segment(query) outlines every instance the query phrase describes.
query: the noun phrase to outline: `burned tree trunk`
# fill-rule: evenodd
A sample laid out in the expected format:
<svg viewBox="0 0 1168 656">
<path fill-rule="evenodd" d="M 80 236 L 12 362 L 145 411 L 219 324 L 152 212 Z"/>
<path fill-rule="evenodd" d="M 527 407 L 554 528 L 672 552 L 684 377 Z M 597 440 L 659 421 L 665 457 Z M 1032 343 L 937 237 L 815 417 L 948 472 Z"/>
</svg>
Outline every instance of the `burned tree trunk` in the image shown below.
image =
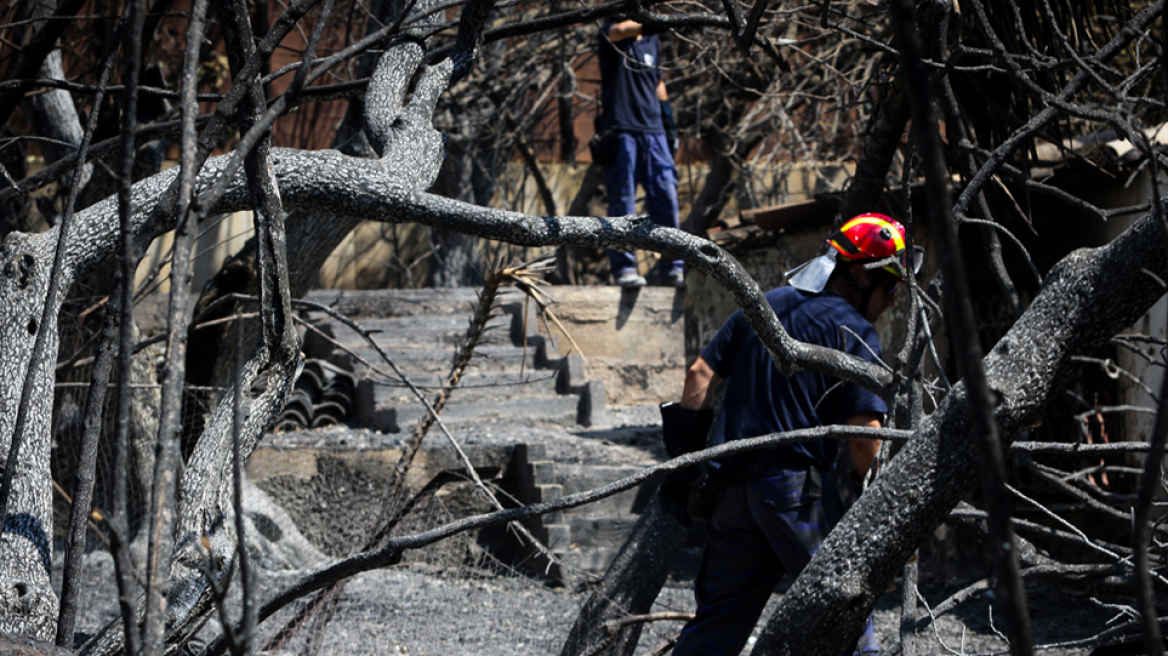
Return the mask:
<svg viewBox="0 0 1168 656">
<path fill-rule="evenodd" d="M 574 656 L 586 652 L 606 637 L 606 622 L 627 616 L 647 613 L 659 594 L 668 576 L 678 550 L 684 545 L 687 529 L 662 509 L 655 495 L 646 510 L 638 519 L 631 534 L 608 569 L 603 580 L 582 607 L 561 651 L 559 656 Z M 600 653 L 610 656 L 634 654 L 641 632 L 642 624 L 637 623 L 622 628 L 609 647 Z"/>
</svg>

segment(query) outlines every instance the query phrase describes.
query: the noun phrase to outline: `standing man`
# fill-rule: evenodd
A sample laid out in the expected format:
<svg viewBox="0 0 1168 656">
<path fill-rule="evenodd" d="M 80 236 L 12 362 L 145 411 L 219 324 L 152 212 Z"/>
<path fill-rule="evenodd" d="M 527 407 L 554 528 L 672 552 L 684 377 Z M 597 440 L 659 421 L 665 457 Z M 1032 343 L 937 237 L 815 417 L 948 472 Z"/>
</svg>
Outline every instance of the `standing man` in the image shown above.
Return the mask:
<svg viewBox="0 0 1168 656">
<path fill-rule="evenodd" d="M 659 62 L 661 45 L 656 34 L 646 34 L 639 22 L 626 21 L 604 23 L 599 39 L 598 56 L 601 75 L 602 109 L 597 125 L 602 144 L 603 161 L 597 162 L 605 167 L 605 184 L 608 197 L 608 216 L 627 216 L 635 213 L 636 187 L 639 183 L 645 190 L 645 210 L 654 224 L 678 228 L 677 176 L 668 131 L 676 132 Z M 625 288 L 638 288 L 646 284 L 645 278 L 638 274 L 634 254 L 609 250 L 610 270 L 614 283 Z M 683 262 L 661 259 L 653 273 L 659 282 L 680 288 L 684 286 Z"/>
<path fill-rule="evenodd" d="M 707 541 L 694 588 L 699 610 L 683 629 L 673 655 L 736 656 L 743 649 L 768 599 L 785 573 L 798 574 L 842 515 L 843 506 L 831 474 L 836 460 L 837 440 L 826 439 L 808 443 L 783 445 L 710 462 L 710 487 L 721 489 L 707 527 Z M 727 381 L 722 407 L 712 432 L 711 445 L 756 436 L 834 424 L 880 427 L 887 409 L 883 400 L 862 387 L 807 370 L 783 376 L 739 310 L 727 321 L 687 372 L 681 406 L 693 410 L 711 408 L 717 383 Z M 866 214 L 853 218 L 828 237 L 829 253 L 788 274 L 791 285 L 770 291 L 765 296 L 787 332 L 799 341 L 830 347 L 876 363 L 882 354 L 873 321 L 895 302 L 894 293 L 902 278 L 894 265 L 866 270 L 864 264 L 893 257 L 915 270 L 920 257 L 908 261 L 904 227 L 885 215 Z M 873 465 L 880 441 L 851 437 L 847 444 L 858 475 L 864 475 Z M 856 654 L 880 653 L 870 617 L 856 647 Z"/>
</svg>

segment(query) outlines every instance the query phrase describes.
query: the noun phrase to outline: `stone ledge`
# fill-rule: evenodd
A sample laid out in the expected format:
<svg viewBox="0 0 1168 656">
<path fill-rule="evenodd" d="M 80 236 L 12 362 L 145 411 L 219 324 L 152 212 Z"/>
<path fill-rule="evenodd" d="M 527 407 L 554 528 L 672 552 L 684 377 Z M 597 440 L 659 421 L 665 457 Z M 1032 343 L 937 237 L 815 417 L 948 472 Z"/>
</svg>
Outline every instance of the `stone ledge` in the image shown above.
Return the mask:
<svg viewBox="0 0 1168 656">
<path fill-rule="evenodd" d="M 560 356 L 580 357 L 584 366 L 584 379 L 602 384 L 607 405 L 654 404 L 676 399 L 683 383 L 686 364 L 685 347 L 686 292 L 664 287 L 647 287 L 631 292 L 612 286 L 553 286 L 542 289 L 556 302 L 549 308 L 563 326 L 528 317 L 528 326 L 535 325 L 540 333 L 555 338 L 552 343 L 558 347 Z"/>
</svg>

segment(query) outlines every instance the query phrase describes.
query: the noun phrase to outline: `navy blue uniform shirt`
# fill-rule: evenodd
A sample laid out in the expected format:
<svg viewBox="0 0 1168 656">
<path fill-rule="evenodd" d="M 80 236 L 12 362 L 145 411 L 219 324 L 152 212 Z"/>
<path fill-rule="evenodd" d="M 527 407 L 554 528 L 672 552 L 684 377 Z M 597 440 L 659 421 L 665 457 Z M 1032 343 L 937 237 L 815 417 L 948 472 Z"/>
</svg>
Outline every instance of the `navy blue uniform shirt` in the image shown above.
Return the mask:
<svg viewBox="0 0 1168 656">
<path fill-rule="evenodd" d="M 599 38 L 598 56 L 602 83 L 602 115 L 600 123 L 603 128 L 626 131 L 656 133 L 664 133 L 659 101 L 655 90 L 663 76 L 659 66 L 660 44 L 656 35 L 625 39 L 614 43 L 608 36 L 609 30 L 615 23 L 607 22 L 602 26 Z"/>
<path fill-rule="evenodd" d="M 805 370 L 788 377 L 779 372 L 770 356 L 740 310 L 732 315 L 702 352 L 701 357 L 726 383 L 722 409 L 715 427 L 712 444 L 798 429 L 845 423 L 849 418 L 866 413 L 887 413 L 887 407 L 881 398 L 853 383 L 838 384 L 839 379 Z M 811 295 L 788 286 L 769 291 L 765 296 L 785 329 L 794 339 L 841 350 L 873 362 L 880 360 L 881 349 L 876 332 L 870 323 L 842 298 L 829 294 Z M 770 457 L 793 469 L 812 464 L 824 469 L 833 468 L 837 450 L 837 440 L 827 439 L 809 443 L 777 446 L 767 452 Z M 758 458 L 758 451 L 733 457 L 718 464 L 735 467 Z M 854 334 L 839 329 L 846 325 Z"/>
</svg>

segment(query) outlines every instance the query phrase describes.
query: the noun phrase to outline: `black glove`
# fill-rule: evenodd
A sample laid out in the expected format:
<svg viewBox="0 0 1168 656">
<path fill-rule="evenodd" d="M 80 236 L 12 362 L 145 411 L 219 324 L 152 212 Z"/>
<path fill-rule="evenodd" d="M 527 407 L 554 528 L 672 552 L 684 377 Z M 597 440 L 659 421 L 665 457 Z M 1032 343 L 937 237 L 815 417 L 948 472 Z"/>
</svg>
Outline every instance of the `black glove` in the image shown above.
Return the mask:
<svg viewBox="0 0 1168 656">
<path fill-rule="evenodd" d="M 672 458 L 705 448 L 708 431 L 713 421 L 713 409 L 703 409 L 697 410 L 685 408 L 676 403 L 661 404 L 663 442 L 670 457 Z M 699 477 L 701 470 L 695 465 L 665 475 L 658 492 L 658 496 L 664 510 L 685 526 L 689 526 L 691 522 L 687 510 L 691 493 L 690 487 Z"/>
<path fill-rule="evenodd" d="M 671 154 L 675 156 L 680 144 L 679 137 L 679 133 L 675 123 L 673 108 L 670 100 L 660 101 L 660 108 L 663 126 Z"/>
<path fill-rule="evenodd" d="M 673 402 L 660 405 L 662 419 L 663 441 L 668 453 L 671 458 L 687 453 L 704 449 L 706 445 L 706 438 L 713 420 L 713 409 L 689 409 Z"/>
<path fill-rule="evenodd" d="M 663 510 L 684 526 L 689 527 L 692 522 L 688 512 L 688 504 L 691 493 L 691 485 L 699 478 L 700 472 L 699 467 L 691 466 L 668 474 L 663 478 L 658 491 L 658 500 Z"/>
</svg>

